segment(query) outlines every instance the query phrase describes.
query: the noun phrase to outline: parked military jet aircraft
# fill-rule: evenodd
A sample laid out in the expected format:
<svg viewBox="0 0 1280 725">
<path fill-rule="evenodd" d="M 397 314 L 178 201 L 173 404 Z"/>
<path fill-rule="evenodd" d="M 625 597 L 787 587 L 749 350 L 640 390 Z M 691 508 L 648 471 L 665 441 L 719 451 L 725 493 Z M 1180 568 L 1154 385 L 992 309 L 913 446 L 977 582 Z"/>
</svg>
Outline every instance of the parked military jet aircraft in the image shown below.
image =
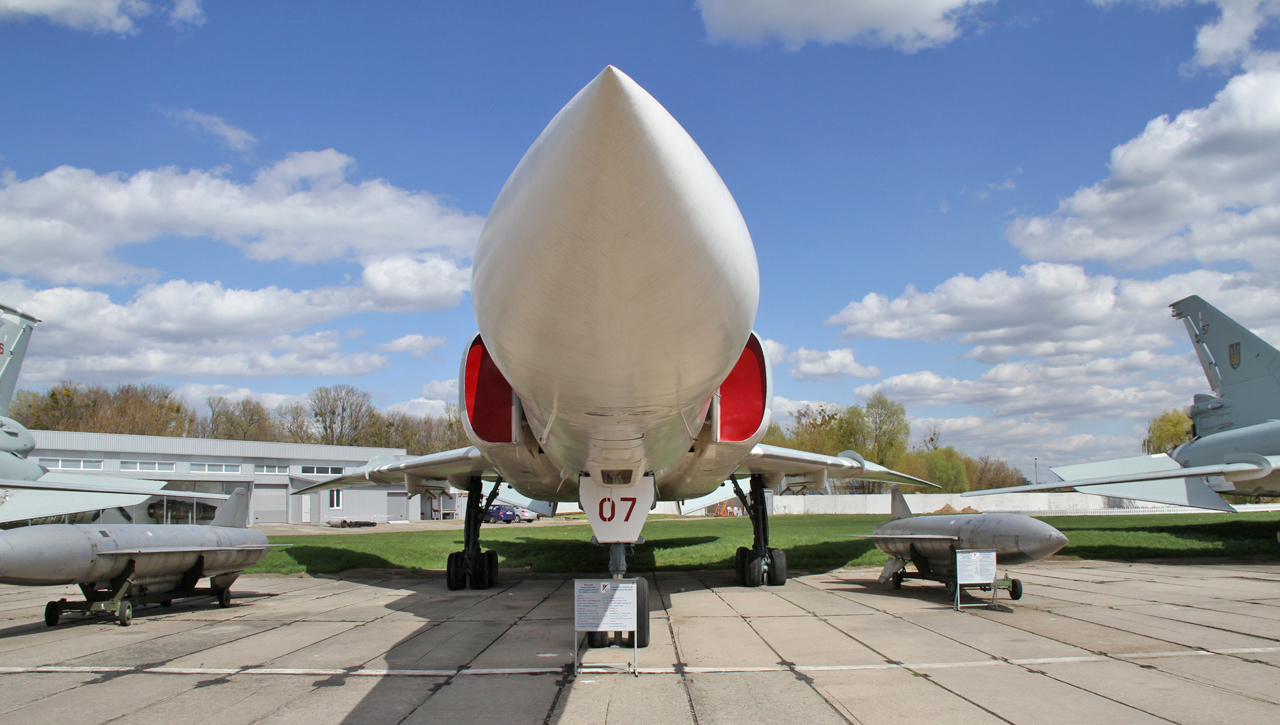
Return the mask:
<svg viewBox="0 0 1280 725">
<path fill-rule="evenodd" d="M 469 343 L 461 363 L 459 396 L 470 447 L 401 461 L 371 461 L 366 468 L 294 493 L 373 483 L 406 485 L 411 493 L 431 493 L 447 482 L 468 492 L 463 550 L 448 557 L 449 588 L 485 588 L 494 581 L 497 556 L 479 547 L 480 513 L 487 508 L 481 480 L 502 480 L 533 500 L 581 503 L 598 542 L 611 544 L 611 573 L 625 573 L 625 546 L 642 541 L 641 530 L 653 502 L 695 499 L 712 491 L 733 475 L 749 477 L 754 546 L 739 551 L 739 564 L 749 585 L 786 581 L 785 554 L 770 547 L 763 493 L 791 474 L 806 474 L 819 489 L 828 477 L 874 479 L 913 485 L 925 483 L 854 457 L 820 455 L 758 444 L 771 420 L 771 367 L 761 338 L 751 330 L 759 295 L 759 272 L 751 239 L 735 200 L 695 142 L 653 97 L 611 65 L 576 95 L 552 120 L 512 172 L 489 214 L 474 256 L 472 295 L 479 332 Z M 648 645 L 647 592 L 641 585 L 637 643 Z"/>
<path fill-rule="evenodd" d="M 1171 304 L 1174 317 L 1183 320 L 1213 394 L 1196 394 L 1185 412 L 1192 421 L 1192 440 L 1176 448 L 1170 455 L 1141 456 L 1051 469 L 1064 482 L 967 492 L 971 496 L 1070 488 L 1093 494 L 1226 511 L 1235 511 L 1219 494 L 1280 495 L 1280 405 L 1280 352 L 1196 295 Z"/>
<path fill-rule="evenodd" d="M 0 524 L 74 513 L 129 506 L 140 503 L 152 496 L 178 496 L 185 499 L 224 501 L 227 495 L 160 490 L 165 482 L 88 474 L 52 472 L 26 457 L 35 447 L 35 439 L 22 424 L 7 416 L 23 361 L 32 332 L 40 320 L 17 309 L 0 304 Z"/>
<path fill-rule="evenodd" d="M 904 578 L 920 578 L 943 582 L 952 595 L 956 584 L 956 551 L 967 549 L 995 550 L 998 564 L 1010 565 L 1043 559 L 1055 553 L 1068 543 L 1067 537 L 1050 525 L 1025 515 L 1004 513 L 914 516 L 899 488 L 895 486 L 892 491 L 892 518 L 864 538 L 872 538 L 876 546 L 890 557 L 879 578 L 881 585 L 892 580 L 895 589 L 900 587 Z M 1022 596 L 1022 583 L 1015 578 L 1010 585 L 1010 598 L 1016 600 Z M 917 571 L 913 574 L 904 571 L 907 563 L 912 563 Z"/>
</svg>

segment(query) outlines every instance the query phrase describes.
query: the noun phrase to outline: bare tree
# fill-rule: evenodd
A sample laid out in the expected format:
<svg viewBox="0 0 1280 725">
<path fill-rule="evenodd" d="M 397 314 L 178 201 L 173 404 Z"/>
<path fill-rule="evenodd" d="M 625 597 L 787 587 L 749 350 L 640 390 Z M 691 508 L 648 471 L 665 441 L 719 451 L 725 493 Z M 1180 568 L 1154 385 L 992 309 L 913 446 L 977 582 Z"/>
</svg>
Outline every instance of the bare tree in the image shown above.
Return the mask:
<svg viewBox="0 0 1280 725">
<path fill-rule="evenodd" d="M 276 422 L 261 402 L 246 397 L 234 403 L 220 396 L 206 399 L 210 409 L 207 437 L 216 439 L 270 441 L 280 440 Z"/>
<path fill-rule="evenodd" d="M 309 407 L 319 432 L 319 442 L 331 445 L 357 445 L 365 431 L 374 421 L 375 410 L 370 393 L 345 384 L 316 388 L 309 395 Z"/>
</svg>

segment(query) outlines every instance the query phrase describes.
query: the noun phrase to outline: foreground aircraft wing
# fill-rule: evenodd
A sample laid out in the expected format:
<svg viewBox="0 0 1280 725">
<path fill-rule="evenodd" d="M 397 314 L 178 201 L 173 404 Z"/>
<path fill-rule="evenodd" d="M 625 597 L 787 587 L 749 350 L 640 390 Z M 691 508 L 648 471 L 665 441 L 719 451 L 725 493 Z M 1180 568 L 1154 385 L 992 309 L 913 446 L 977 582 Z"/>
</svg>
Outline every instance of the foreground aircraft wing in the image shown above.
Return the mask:
<svg viewBox="0 0 1280 725">
<path fill-rule="evenodd" d="M 404 485 L 409 478 L 428 480 L 447 480 L 451 477 L 477 476 L 493 478 L 497 475 L 492 466 L 483 456 L 478 448 L 470 446 L 449 451 L 397 460 L 384 456 L 374 458 L 366 466 L 295 491 L 294 495 L 332 489 L 372 485 L 393 486 Z"/>
<path fill-rule="evenodd" d="M 99 485 L 61 480 L 52 480 L 47 476 L 38 481 L 0 480 L 0 489 L 12 489 L 106 494 L 129 495 L 148 497 L 157 496 L 204 500 L 226 501 L 230 495 L 176 490 L 156 489 L 129 486 L 111 485 Z M 153 482 L 162 485 L 164 482 Z"/>
<path fill-rule="evenodd" d="M 967 492 L 963 496 L 971 496 L 1073 489 L 1092 494 L 1225 511 L 1236 511 L 1200 479 L 1211 476 L 1221 476 L 1232 481 L 1251 480 L 1269 475 L 1276 466 L 1280 466 L 1280 456 L 1267 457 L 1253 454 L 1228 454 L 1222 464 L 1184 468 L 1166 456 L 1147 456 L 1051 469 L 1067 481 Z M 1083 474 L 1098 474 L 1087 478 Z"/>
<path fill-rule="evenodd" d="M 813 473 L 824 474 L 829 478 L 871 480 L 914 486 L 926 486 L 941 488 L 937 485 L 864 460 L 853 451 L 847 451 L 838 456 L 833 456 L 762 444 L 757 444 L 740 464 L 737 473 L 742 474 L 767 474 L 800 475 Z"/>
</svg>

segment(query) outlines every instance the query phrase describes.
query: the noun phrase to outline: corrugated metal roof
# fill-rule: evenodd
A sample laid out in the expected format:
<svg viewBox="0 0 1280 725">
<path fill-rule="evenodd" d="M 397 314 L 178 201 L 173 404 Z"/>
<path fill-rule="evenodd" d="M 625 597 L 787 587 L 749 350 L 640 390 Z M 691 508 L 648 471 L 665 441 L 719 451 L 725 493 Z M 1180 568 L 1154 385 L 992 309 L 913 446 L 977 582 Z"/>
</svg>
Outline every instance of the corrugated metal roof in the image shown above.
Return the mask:
<svg viewBox="0 0 1280 725">
<path fill-rule="evenodd" d="M 37 446 L 35 456 L 41 451 L 73 451 L 136 454 L 143 454 L 276 459 L 323 462 L 365 462 L 378 455 L 405 456 L 406 449 L 340 446 L 276 442 L 244 441 L 57 431 L 31 430 Z"/>
</svg>

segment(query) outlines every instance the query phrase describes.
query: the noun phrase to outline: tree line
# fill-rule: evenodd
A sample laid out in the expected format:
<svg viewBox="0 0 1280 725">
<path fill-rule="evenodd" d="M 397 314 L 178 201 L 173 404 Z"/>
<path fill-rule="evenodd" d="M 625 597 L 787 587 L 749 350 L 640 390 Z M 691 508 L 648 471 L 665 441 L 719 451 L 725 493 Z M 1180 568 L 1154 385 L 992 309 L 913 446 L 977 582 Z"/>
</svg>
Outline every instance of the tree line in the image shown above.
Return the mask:
<svg viewBox="0 0 1280 725">
<path fill-rule="evenodd" d="M 314 388 L 304 400 L 269 409 L 253 398 L 234 400 L 219 396 L 207 398 L 208 414 L 197 411 L 169 386 L 157 384 L 121 384 L 114 387 L 63 381 L 44 391 L 18 390 L 11 405 L 10 416 L 30 429 L 395 448 L 403 448 L 411 455 L 423 455 L 468 445 L 457 406 L 447 406 L 444 416 L 421 416 L 377 410 L 370 393 L 346 384 Z M 799 411 L 788 426 L 772 423 L 761 442 L 830 455 L 853 449 L 869 461 L 939 484 L 946 493 L 1013 486 L 1026 482 L 1019 469 L 991 456 L 973 457 L 941 442 L 940 430 L 932 426 L 918 443 L 911 446 L 911 428 L 903 405 L 877 391 L 863 406 L 812 405 Z M 877 483 L 855 481 L 834 483 L 839 492 L 880 492 L 887 487 Z"/>
<path fill-rule="evenodd" d="M 771 424 L 762 442 L 835 456 L 844 450 L 853 450 L 869 461 L 941 485 L 944 492 L 954 493 L 1019 485 L 1027 482 L 1021 471 L 1004 460 L 985 455 L 975 458 L 950 446 L 941 446 L 941 431 L 935 426 L 930 428 L 918 444 L 911 446 L 911 428 L 903 405 L 878 391 L 862 406 L 811 405 L 797 412 L 790 425 Z M 875 481 L 834 482 L 833 487 L 840 492 L 879 492 L 888 487 Z"/>
<path fill-rule="evenodd" d="M 198 412 L 169 386 L 157 384 L 123 384 L 112 387 L 63 381 L 43 392 L 24 390 L 16 392 L 8 414 L 29 429 L 299 443 L 396 448 L 403 448 L 411 455 L 422 455 L 468 445 L 457 406 L 448 406 L 443 417 L 421 417 L 399 412 L 380 411 L 374 406 L 371 393 L 343 384 L 313 389 L 303 402 L 288 403 L 270 410 L 252 397 L 233 401 L 221 396 L 207 398 L 209 414 Z"/>
</svg>

